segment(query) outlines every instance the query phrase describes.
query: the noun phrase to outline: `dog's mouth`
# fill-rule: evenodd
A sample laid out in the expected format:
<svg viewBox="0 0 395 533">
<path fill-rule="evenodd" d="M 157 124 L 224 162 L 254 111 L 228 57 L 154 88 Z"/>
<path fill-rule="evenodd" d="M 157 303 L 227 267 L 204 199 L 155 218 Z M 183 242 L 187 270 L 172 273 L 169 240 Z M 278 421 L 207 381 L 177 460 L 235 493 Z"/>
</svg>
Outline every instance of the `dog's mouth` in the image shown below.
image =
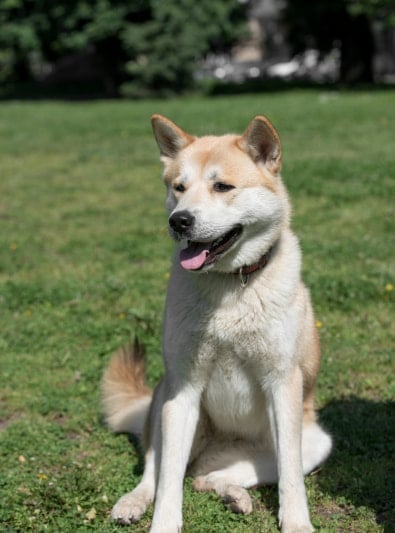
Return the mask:
<svg viewBox="0 0 395 533">
<path fill-rule="evenodd" d="M 239 238 L 242 232 L 242 227 L 239 223 L 229 231 L 211 242 L 206 242 L 188 241 L 187 247 L 180 252 L 180 264 L 184 269 L 196 271 L 201 269 L 216 262 L 224 253 L 228 251 Z"/>
</svg>

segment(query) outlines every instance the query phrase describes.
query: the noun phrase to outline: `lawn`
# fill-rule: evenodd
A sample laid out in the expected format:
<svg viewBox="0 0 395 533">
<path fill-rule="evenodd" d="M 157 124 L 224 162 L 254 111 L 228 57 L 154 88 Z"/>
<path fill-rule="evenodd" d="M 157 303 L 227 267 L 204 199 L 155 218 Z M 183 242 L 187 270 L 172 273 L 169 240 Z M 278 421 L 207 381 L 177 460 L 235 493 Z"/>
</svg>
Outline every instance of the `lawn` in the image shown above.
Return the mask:
<svg viewBox="0 0 395 533">
<path fill-rule="evenodd" d="M 172 244 L 167 234 L 161 169 L 149 122 L 151 113 L 163 112 L 193 134 L 242 132 L 254 114 L 267 114 L 277 127 L 283 140 L 284 157 L 283 174 L 293 202 L 293 225 L 300 238 L 304 255 L 304 277 L 312 293 L 322 340 L 323 354 L 318 393 L 319 416 L 336 441 L 332 457 L 321 470 L 305 479 L 315 529 L 326 532 L 391 532 L 395 526 L 393 507 L 394 407 L 394 254 L 395 91 L 355 92 L 298 91 L 267 94 L 209 98 L 195 97 L 164 101 L 68 103 L 64 102 L 0 103 L 0 354 L 0 500 L 0 529 L 4 531 L 126 531 L 109 521 L 109 510 L 118 497 L 137 483 L 143 470 L 138 447 L 125 435 L 112 435 L 101 422 L 99 382 L 111 352 L 137 333 L 146 345 L 149 383 L 154 384 L 162 373 L 160 356 L 161 318 Z M 276 487 L 266 487 L 253 491 L 255 512 L 247 517 L 232 515 L 213 494 L 194 494 L 187 478 L 184 503 L 185 532 L 277 532 L 276 517 L 278 509 Z M 146 531 L 152 518 L 150 514 L 129 530 Z"/>
</svg>

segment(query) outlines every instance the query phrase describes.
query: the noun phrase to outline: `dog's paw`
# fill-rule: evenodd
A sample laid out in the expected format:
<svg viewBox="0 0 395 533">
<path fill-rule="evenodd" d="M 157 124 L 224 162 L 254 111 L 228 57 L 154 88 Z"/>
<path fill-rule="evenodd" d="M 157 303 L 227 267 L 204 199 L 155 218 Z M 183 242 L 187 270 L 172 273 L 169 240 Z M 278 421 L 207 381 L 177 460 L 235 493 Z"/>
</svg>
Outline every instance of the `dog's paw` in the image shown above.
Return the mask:
<svg viewBox="0 0 395 533">
<path fill-rule="evenodd" d="M 128 525 L 138 521 L 145 512 L 150 502 L 145 495 L 137 493 L 133 491 L 122 496 L 114 506 L 111 512 L 111 518 L 121 524 Z"/>
<path fill-rule="evenodd" d="M 206 475 L 196 477 L 193 481 L 192 484 L 193 489 L 198 492 L 207 492 L 215 489 L 214 488 L 213 486 L 208 480 L 208 476 Z"/>
<path fill-rule="evenodd" d="M 194 490 L 201 492 L 215 491 L 222 499 L 223 501 L 233 512 L 243 514 L 250 514 L 253 508 L 251 499 L 246 489 L 240 486 L 228 483 L 221 479 L 217 479 L 213 474 L 209 475 L 196 477 L 193 482 L 193 486 Z"/>
<path fill-rule="evenodd" d="M 239 486 L 233 485 L 229 485 L 225 490 L 222 498 L 224 502 L 233 512 L 243 514 L 250 514 L 253 509 L 252 502 L 251 498 L 246 489 Z"/>
</svg>

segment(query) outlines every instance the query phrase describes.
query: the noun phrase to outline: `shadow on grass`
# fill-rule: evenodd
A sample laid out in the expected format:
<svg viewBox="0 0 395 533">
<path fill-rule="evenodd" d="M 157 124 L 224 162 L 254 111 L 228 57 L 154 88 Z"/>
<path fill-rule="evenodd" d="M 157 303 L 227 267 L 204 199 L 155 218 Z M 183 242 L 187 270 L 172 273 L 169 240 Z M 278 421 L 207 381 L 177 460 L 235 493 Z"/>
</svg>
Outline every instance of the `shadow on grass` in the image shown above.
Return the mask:
<svg viewBox="0 0 395 533">
<path fill-rule="evenodd" d="M 319 484 L 322 491 L 337 498 L 342 497 L 355 506 L 360 507 L 365 506 L 375 511 L 377 523 L 383 526 L 385 532 L 395 531 L 395 515 L 393 503 L 394 487 L 394 460 L 395 452 L 394 445 L 395 435 L 394 402 L 375 402 L 353 397 L 332 401 L 320 414 L 320 419 L 332 435 L 334 442 L 334 447 L 331 457 L 325 466 L 323 475 L 319 477 Z"/>
<path fill-rule="evenodd" d="M 144 455 L 144 450 L 142 444 L 139 439 L 139 438 L 132 434 L 126 434 L 129 442 L 136 452 L 137 457 L 139 461 L 134 465 L 133 470 L 133 474 L 138 477 L 140 477 L 143 475 L 145 462 Z"/>
<path fill-rule="evenodd" d="M 345 510 L 349 504 L 357 508 L 365 507 L 374 511 L 377 523 L 383 527 L 386 533 L 395 532 L 395 512 L 393 502 L 394 492 L 395 423 L 395 402 L 377 402 L 351 397 L 331 402 L 319 413 L 319 418 L 325 428 L 331 433 L 334 443 L 333 452 L 317 478 L 321 492 L 331 497 L 345 500 Z M 268 510 L 276 516 L 278 512 L 278 504 L 277 485 L 259 487 L 260 499 Z"/>
</svg>

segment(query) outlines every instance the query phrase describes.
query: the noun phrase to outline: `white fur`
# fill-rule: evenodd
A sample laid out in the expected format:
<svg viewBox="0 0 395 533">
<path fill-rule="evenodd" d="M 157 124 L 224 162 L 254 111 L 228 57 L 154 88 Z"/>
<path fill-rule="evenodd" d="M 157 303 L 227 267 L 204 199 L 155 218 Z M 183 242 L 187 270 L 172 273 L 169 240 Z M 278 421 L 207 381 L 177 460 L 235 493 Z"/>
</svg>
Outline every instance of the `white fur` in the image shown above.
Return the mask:
<svg viewBox="0 0 395 533">
<path fill-rule="evenodd" d="M 151 403 L 151 396 L 144 396 L 135 400 L 134 400 L 132 404 L 125 405 L 124 407 L 107 417 L 107 423 L 110 428 L 111 429 L 116 432 L 127 432 L 132 433 L 140 437 L 142 437 L 149 407 Z M 114 403 L 118 400 L 112 397 L 112 402 Z"/>
</svg>

